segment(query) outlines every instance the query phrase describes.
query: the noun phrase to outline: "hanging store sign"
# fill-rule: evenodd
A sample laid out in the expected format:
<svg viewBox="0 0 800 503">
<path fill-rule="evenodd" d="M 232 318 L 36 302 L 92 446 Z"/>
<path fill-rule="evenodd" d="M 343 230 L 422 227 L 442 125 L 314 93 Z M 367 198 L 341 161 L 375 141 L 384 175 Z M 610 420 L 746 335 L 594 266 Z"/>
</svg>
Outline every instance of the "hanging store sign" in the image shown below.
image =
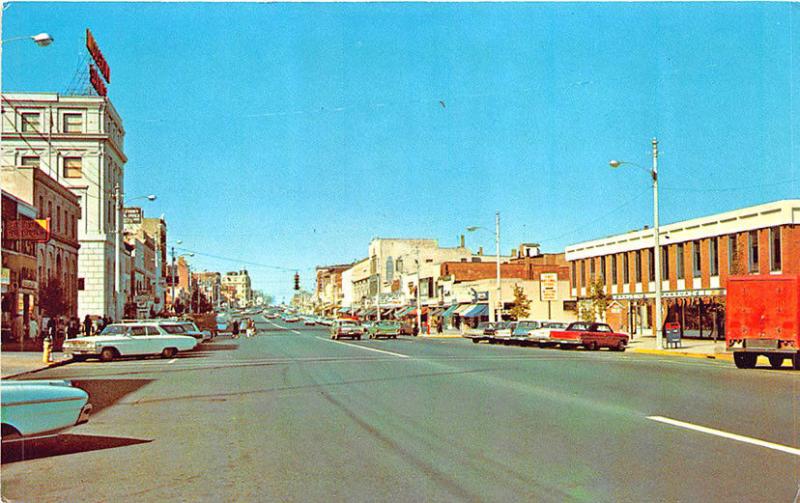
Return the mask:
<svg viewBox="0 0 800 503">
<path fill-rule="evenodd" d="M 50 238 L 50 218 L 45 219 L 28 219 L 6 220 L 4 227 L 4 235 L 5 239 L 19 241 L 26 241 L 47 242 Z"/>
<path fill-rule="evenodd" d="M 110 68 L 92 34 L 88 27 L 86 30 L 86 45 L 88 52 L 89 52 L 101 73 L 107 83 L 110 83 Z"/>
<path fill-rule="evenodd" d="M 540 300 L 545 301 L 554 301 L 558 299 L 558 277 L 557 273 L 540 273 Z"/>
<path fill-rule="evenodd" d="M 143 212 L 141 208 L 137 207 L 126 207 L 123 211 L 123 218 L 125 226 L 132 225 L 141 224 L 143 220 Z"/>
<path fill-rule="evenodd" d="M 8 268 L 3 267 L 2 270 L 2 276 L 0 276 L 0 284 L 4 285 L 9 285 L 10 283 L 10 269 Z"/>
</svg>

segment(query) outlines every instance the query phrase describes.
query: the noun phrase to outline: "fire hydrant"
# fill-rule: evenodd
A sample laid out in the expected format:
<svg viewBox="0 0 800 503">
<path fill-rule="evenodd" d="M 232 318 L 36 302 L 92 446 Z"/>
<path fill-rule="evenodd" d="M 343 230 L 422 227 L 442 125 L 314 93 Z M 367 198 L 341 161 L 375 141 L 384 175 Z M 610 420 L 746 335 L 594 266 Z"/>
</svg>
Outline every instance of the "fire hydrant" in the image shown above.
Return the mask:
<svg viewBox="0 0 800 503">
<path fill-rule="evenodd" d="M 52 362 L 52 341 L 50 337 L 46 337 L 43 342 L 43 346 L 42 363 L 48 363 Z"/>
</svg>

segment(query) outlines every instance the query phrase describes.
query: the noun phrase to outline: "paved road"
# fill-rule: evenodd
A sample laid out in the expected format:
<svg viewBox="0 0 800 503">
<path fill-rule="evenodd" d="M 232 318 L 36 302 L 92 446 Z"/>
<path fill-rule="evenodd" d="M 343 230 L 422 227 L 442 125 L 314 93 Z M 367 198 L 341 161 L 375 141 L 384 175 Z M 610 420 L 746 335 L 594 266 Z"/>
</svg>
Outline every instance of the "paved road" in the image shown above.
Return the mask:
<svg viewBox="0 0 800 503">
<path fill-rule="evenodd" d="M 89 391 L 97 409 L 90 422 L 54 439 L 3 449 L 3 495 L 11 501 L 723 501 L 794 501 L 800 481 L 800 374 L 781 370 L 741 371 L 721 362 L 601 352 L 545 350 L 472 344 L 461 339 L 330 341 L 324 329 L 259 320 L 260 337 L 218 340 L 174 360 L 156 359 L 74 364 L 34 375 L 38 378 L 70 378 Z"/>
</svg>

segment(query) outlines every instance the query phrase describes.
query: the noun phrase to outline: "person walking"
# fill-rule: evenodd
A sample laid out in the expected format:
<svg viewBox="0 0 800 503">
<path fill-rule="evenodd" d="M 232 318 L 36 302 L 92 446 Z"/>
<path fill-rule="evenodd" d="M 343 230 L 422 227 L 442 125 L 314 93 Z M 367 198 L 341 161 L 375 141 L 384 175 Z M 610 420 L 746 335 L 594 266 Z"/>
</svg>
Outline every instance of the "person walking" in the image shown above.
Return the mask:
<svg viewBox="0 0 800 503">
<path fill-rule="evenodd" d="M 255 323 L 253 319 L 251 317 L 248 321 L 247 331 L 248 337 L 252 337 L 256 335 Z"/>
<path fill-rule="evenodd" d="M 70 339 L 77 338 L 80 331 L 80 323 L 78 317 L 72 316 L 74 317 L 70 317 L 69 323 L 67 329 L 67 338 Z"/>
<path fill-rule="evenodd" d="M 437 333 L 440 334 L 443 332 L 443 317 L 442 319 L 441 317 L 437 319 L 436 326 Z"/>
<path fill-rule="evenodd" d="M 84 335 L 88 337 L 92 335 L 92 321 L 89 315 L 87 314 L 84 319 L 83 324 L 83 331 Z"/>
<path fill-rule="evenodd" d="M 35 317 L 31 317 L 29 324 L 29 337 L 32 341 L 36 341 L 39 337 L 39 326 L 37 321 Z"/>
<path fill-rule="evenodd" d="M 234 338 L 238 338 L 239 336 L 239 322 L 238 320 L 234 320 L 232 326 L 232 337 Z"/>
</svg>

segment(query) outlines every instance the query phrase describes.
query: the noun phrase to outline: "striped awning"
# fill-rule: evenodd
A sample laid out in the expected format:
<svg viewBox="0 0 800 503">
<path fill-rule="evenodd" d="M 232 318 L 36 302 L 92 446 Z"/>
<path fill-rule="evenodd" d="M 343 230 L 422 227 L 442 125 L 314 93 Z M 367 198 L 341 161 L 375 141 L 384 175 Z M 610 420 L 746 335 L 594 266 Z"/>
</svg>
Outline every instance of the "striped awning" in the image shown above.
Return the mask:
<svg viewBox="0 0 800 503">
<path fill-rule="evenodd" d="M 454 312 L 461 306 L 457 304 L 451 306 L 444 311 L 441 316 L 444 317 L 449 317 L 453 316 Z"/>
<path fill-rule="evenodd" d="M 476 304 L 462 304 L 456 309 L 455 314 L 462 316 L 466 312 L 470 310 L 476 306 Z"/>
<path fill-rule="evenodd" d="M 472 318 L 484 316 L 488 313 L 488 304 L 479 304 L 474 307 L 468 311 L 461 315 L 466 318 Z"/>
</svg>

